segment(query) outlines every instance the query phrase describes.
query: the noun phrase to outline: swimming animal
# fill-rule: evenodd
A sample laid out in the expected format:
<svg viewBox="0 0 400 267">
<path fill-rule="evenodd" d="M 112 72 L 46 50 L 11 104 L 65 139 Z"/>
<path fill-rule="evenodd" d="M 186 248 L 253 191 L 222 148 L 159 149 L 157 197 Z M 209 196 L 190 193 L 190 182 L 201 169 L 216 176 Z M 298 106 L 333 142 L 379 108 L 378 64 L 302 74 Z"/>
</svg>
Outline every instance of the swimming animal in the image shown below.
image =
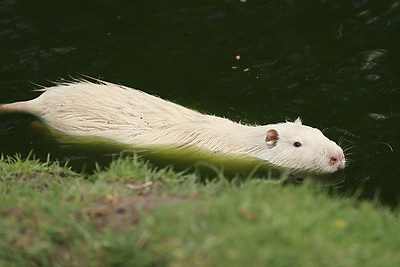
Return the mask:
<svg viewBox="0 0 400 267">
<path fill-rule="evenodd" d="M 334 142 L 325 137 L 320 130 L 302 124 L 300 118 L 293 122 L 287 122 L 257 126 L 244 125 L 228 119 L 201 113 L 138 90 L 103 81 L 92 82 L 84 80 L 78 80 L 73 82 L 57 84 L 51 87 L 42 89 L 43 93 L 38 97 L 32 100 L 0 105 L 0 112 L 19 112 L 30 113 L 38 117 L 44 122 L 61 133 L 72 136 L 89 136 L 105 138 L 119 143 L 142 147 L 161 147 L 192 148 L 204 150 L 214 153 L 252 157 L 277 166 L 299 170 L 307 170 L 326 173 L 332 173 L 344 168 L 346 163 L 343 150 Z"/>
</svg>

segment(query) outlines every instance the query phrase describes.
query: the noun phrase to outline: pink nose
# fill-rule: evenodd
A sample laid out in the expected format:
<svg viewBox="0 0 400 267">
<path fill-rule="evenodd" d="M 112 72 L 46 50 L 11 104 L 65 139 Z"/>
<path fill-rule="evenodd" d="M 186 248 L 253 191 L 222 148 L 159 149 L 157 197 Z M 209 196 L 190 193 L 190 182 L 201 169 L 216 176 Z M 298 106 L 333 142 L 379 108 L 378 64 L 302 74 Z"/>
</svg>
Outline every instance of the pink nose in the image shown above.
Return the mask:
<svg viewBox="0 0 400 267">
<path fill-rule="evenodd" d="M 336 165 L 341 165 L 344 161 L 344 155 L 342 154 L 338 154 L 333 156 L 330 158 L 330 160 L 329 164 L 332 166 L 338 164 Z"/>
</svg>

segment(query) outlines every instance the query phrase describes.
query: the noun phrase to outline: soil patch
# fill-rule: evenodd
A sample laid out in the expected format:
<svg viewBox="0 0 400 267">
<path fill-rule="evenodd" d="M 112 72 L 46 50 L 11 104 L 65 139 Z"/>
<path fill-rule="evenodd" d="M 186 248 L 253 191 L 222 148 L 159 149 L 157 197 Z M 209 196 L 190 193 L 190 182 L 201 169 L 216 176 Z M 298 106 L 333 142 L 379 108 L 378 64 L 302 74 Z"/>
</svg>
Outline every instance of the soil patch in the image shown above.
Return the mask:
<svg viewBox="0 0 400 267">
<path fill-rule="evenodd" d="M 150 193 L 150 194 L 130 196 L 126 196 L 110 195 L 103 198 L 92 203 L 91 208 L 85 213 L 93 218 L 94 223 L 99 230 L 102 230 L 107 227 L 117 231 L 121 231 L 130 226 L 138 224 L 142 216 L 151 212 L 160 207 L 177 204 L 189 199 L 194 199 L 194 196 L 183 196 L 168 194 L 162 194 Z"/>
</svg>

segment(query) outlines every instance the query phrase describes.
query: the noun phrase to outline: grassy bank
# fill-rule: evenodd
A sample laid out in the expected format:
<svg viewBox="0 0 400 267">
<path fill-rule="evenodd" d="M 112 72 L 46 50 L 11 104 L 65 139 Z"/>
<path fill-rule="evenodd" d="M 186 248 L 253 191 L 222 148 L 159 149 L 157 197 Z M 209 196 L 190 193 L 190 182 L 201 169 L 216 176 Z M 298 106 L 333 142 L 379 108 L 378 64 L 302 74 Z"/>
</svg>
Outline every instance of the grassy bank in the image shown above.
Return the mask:
<svg viewBox="0 0 400 267">
<path fill-rule="evenodd" d="M 329 196 L 317 186 L 294 186 L 254 179 L 246 181 L 227 181 L 221 177 L 206 183 L 199 183 L 197 175 L 177 173 L 168 169 L 155 170 L 137 159 L 116 159 L 108 169 L 86 177 L 56 163 L 43 163 L 2 158 L 0 162 L 0 266 L 259 266 L 398 266 L 400 262 L 400 223 L 398 213 L 372 203 L 355 201 L 351 198 Z"/>
</svg>

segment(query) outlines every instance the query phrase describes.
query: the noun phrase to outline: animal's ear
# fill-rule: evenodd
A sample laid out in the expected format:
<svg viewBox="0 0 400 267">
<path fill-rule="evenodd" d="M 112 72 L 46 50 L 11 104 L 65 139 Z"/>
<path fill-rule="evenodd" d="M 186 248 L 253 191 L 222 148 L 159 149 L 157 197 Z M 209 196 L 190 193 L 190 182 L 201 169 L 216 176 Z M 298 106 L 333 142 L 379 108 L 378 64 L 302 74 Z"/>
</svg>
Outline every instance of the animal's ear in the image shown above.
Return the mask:
<svg viewBox="0 0 400 267">
<path fill-rule="evenodd" d="M 275 147 L 279 138 L 278 133 L 275 129 L 272 129 L 268 130 L 265 141 L 268 146 L 268 148 L 272 148 Z"/>
<path fill-rule="evenodd" d="M 300 117 L 298 117 L 294 122 L 294 123 L 299 124 L 301 125 L 302 123 L 302 121 Z"/>
</svg>

